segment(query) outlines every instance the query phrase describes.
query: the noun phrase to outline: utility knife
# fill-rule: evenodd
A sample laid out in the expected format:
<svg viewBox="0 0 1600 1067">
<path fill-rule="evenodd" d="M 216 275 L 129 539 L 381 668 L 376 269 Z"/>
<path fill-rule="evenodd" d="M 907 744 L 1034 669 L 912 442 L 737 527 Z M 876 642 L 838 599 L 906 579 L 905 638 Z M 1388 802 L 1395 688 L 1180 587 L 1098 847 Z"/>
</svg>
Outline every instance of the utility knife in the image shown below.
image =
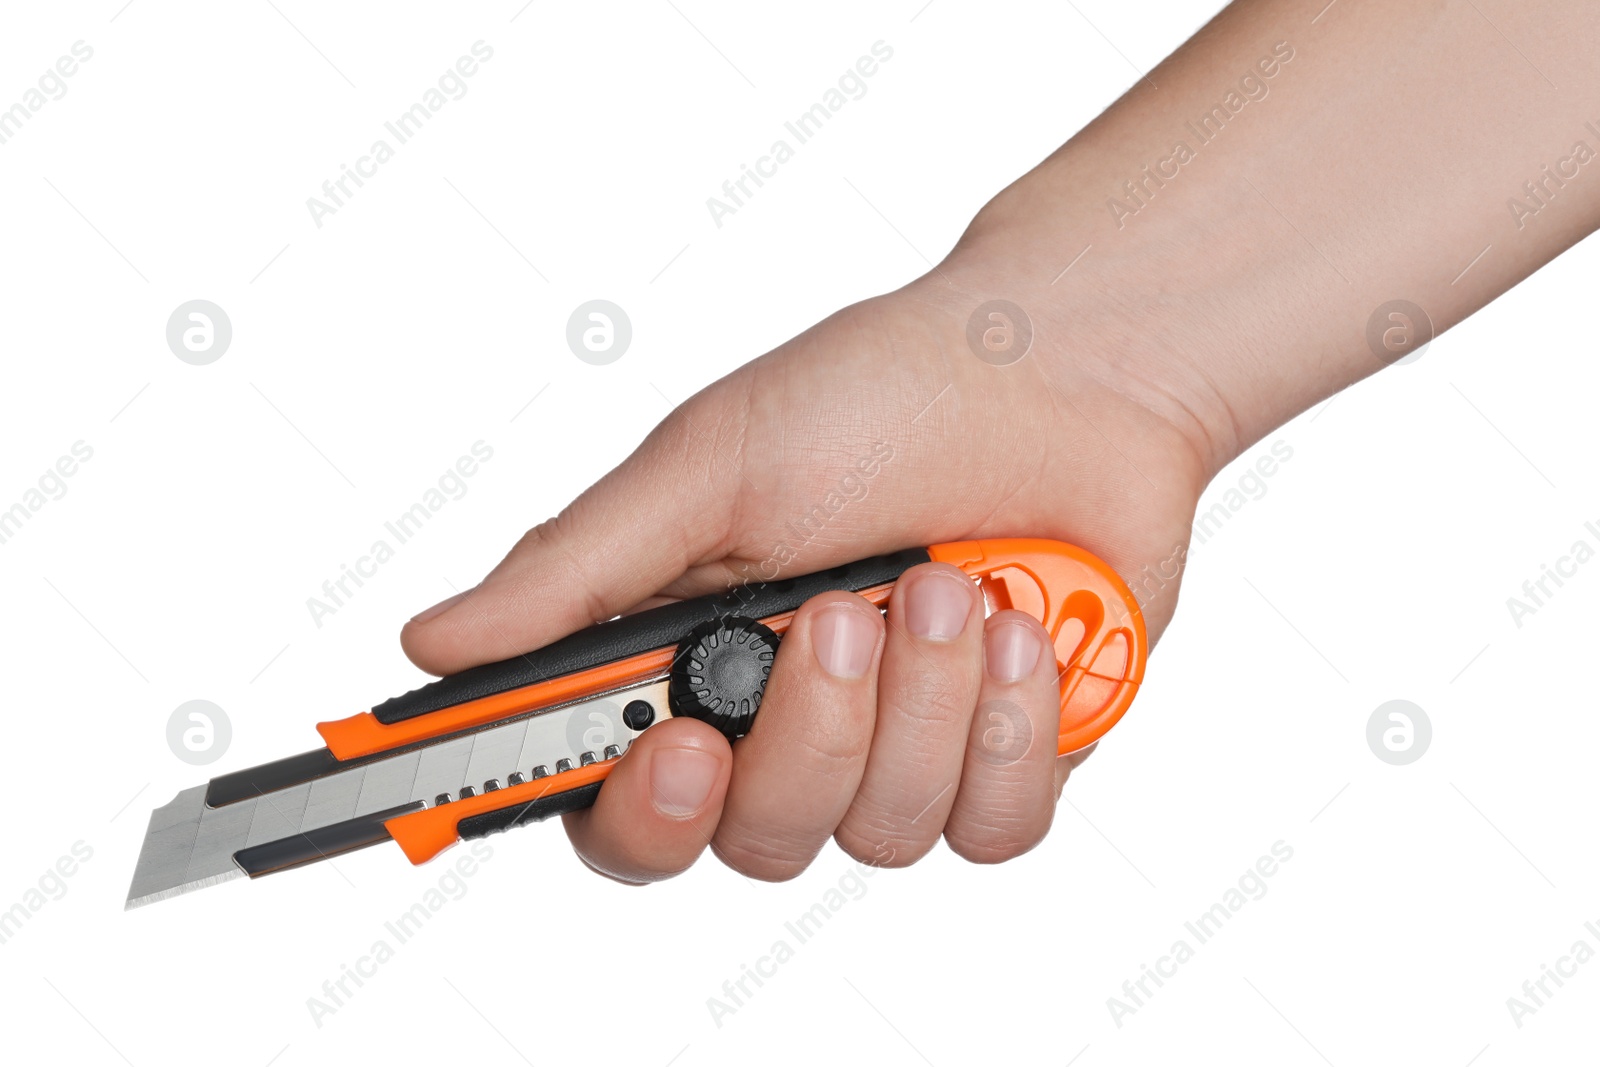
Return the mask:
<svg viewBox="0 0 1600 1067">
<path fill-rule="evenodd" d="M 126 901 L 127 909 L 242 877 L 258 878 L 392 840 L 413 864 L 425 863 L 459 840 L 477 838 L 590 806 L 634 738 L 665 718 L 685 715 L 707 722 L 733 740 L 750 732 L 779 642 L 796 610 L 816 593 L 851 590 L 883 609 L 900 574 L 932 560 L 956 565 L 978 583 L 988 612 L 1017 608 L 1038 618 L 1052 638 L 1062 692 L 1058 753 L 1074 752 L 1100 739 L 1122 716 L 1138 692 L 1148 652 L 1146 631 L 1137 600 L 1112 568 L 1082 549 L 1051 539 L 992 539 L 949 543 L 881 555 L 808 575 L 739 586 L 723 594 L 675 602 L 593 626 L 525 654 L 444 677 L 350 717 L 318 723 L 321 748 L 220 776 L 186 790 L 152 813 Z"/>
</svg>

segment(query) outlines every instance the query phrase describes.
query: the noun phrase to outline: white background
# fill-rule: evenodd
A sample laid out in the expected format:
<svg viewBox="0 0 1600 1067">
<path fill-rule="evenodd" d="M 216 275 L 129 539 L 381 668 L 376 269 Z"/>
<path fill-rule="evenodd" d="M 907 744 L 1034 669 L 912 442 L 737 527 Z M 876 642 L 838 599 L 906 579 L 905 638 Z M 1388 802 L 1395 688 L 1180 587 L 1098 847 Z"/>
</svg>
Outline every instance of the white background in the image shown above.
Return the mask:
<svg viewBox="0 0 1600 1067">
<path fill-rule="evenodd" d="M 1600 520 L 1592 478 L 1596 245 L 1582 245 L 1430 348 L 1270 436 L 1212 487 L 1214 497 L 1277 439 L 1294 455 L 1192 560 L 1184 597 L 1136 708 L 1073 781 L 1048 842 L 1004 868 L 971 868 L 942 849 L 914 869 L 879 873 L 738 1012 L 714 1024 L 706 1003 L 853 868 L 833 846 L 795 883 L 758 886 L 710 861 L 670 884 L 634 891 L 589 876 L 552 825 L 500 837 L 466 890 L 318 1027 L 306 1005 L 448 871 L 448 859 L 414 870 L 391 845 L 260 883 L 235 883 L 127 914 L 121 908 L 149 809 L 209 775 L 315 747 L 314 721 L 348 715 L 417 682 L 395 639 L 404 618 L 481 576 L 511 542 L 623 457 L 675 401 L 845 303 L 898 286 L 945 253 L 980 203 L 1076 130 L 1209 17 L 1213 3 L 725 3 L 340 5 L 105 0 L 10 11 L 0 41 L 0 105 L 9 106 L 80 39 L 95 55 L 0 153 L 5 362 L 0 507 L 10 507 L 79 439 L 94 455 L 0 552 L 6 692 L 0 910 L 18 902 L 80 840 L 94 853 L 0 950 L 0 1045 L 20 1057 L 89 1063 L 618 1062 L 1188 1063 L 1210 1046 L 1243 1063 L 1568 1063 L 1590 1053 L 1600 962 L 1588 964 L 1518 1029 L 1505 1002 L 1600 920 L 1600 867 L 1594 855 L 1596 561 L 1517 628 L 1505 602 Z M 880 39 L 895 55 L 832 123 L 720 230 L 704 203 Z M 480 439 L 495 455 L 429 526 L 319 629 L 305 603 Z M 304 205 L 481 38 L 495 54 L 418 136 L 318 230 Z M 1294 858 L 1139 1011 L 1115 1024 L 1106 1004 L 1281 839 Z M 635 340 L 619 363 L 589 367 L 566 350 L 566 316 L 596 296 L 628 310 Z M 168 314 L 195 297 L 227 309 L 235 339 L 218 363 L 193 368 L 166 349 Z M 226 709 L 234 741 L 219 764 L 191 768 L 167 750 L 167 716 L 196 697 Z M 1420 762 L 1394 768 L 1367 750 L 1368 715 L 1395 697 L 1426 709 L 1435 738 Z"/>
</svg>

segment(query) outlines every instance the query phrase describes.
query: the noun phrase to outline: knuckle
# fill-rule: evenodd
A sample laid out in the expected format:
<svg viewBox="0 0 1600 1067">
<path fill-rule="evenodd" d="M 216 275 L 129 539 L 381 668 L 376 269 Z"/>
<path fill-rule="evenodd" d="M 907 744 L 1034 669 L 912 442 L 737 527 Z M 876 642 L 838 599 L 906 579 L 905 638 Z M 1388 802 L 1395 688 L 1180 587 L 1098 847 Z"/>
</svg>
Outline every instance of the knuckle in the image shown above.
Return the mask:
<svg viewBox="0 0 1600 1067">
<path fill-rule="evenodd" d="M 1042 841 L 1048 829 L 1048 823 L 1041 826 L 1032 820 L 1015 815 L 995 815 L 979 816 L 963 813 L 951 820 L 944 833 L 945 840 L 952 852 L 971 863 L 988 865 L 1006 862 L 1029 852 Z"/>
<path fill-rule="evenodd" d="M 678 404 L 651 432 L 644 447 L 653 453 L 652 460 L 672 467 L 702 490 L 724 482 L 724 474 L 732 472 L 736 483 L 745 469 L 747 429 L 745 414 L 729 401 L 724 389 L 713 387 Z"/>
<path fill-rule="evenodd" d="M 947 843 L 953 853 L 969 863 L 980 865 L 995 865 L 1015 859 L 1031 850 L 1035 843 L 1023 845 L 1011 844 L 992 844 L 969 841 L 963 838 L 951 838 L 947 836 Z"/>
<path fill-rule="evenodd" d="M 790 739 L 797 750 L 792 755 L 795 765 L 827 782 L 858 775 L 864 758 L 870 746 L 870 722 L 865 730 L 848 728 L 851 724 L 829 723 L 816 723 L 795 732 Z"/>
<path fill-rule="evenodd" d="M 896 868 L 910 866 L 925 856 L 937 840 L 937 833 L 930 838 L 911 832 L 896 819 L 848 816 L 833 835 L 839 847 L 854 859 L 869 866 Z"/>
<path fill-rule="evenodd" d="M 774 839 L 775 835 L 755 835 L 736 830 L 725 834 L 720 833 L 712 840 L 711 849 L 718 859 L 731 869 L 748 877 L 767 882 L 782 882 L 792 880 L 807 869 L 817 854 L 818 846 L 796 842 L 787 844 Z"/>
<path fill-rule="evenodd" d="M 519 540 L 513 551 L 513 555 L 540 559 L 542 564 L 531 572 L 536 580 L 546 578 L 550 568 L 558 569 L 566 580 L 559 586 L 568 594 L 575 593 L 583 598 L 583 605 L 586 616 L 598 623 L 615 615 L 594 591 L 598 586 L 585 562 L 574 549 L 577 539 L 569 533 L 574 521 L 575 502 L 559 514 L 529 529 Z"/>
<path fill-rule="evenodd" d="M 973 712 L 975 696 L 972 686 L 950 675 L 930 672 L 920 673 L 896 686 L 895 691 L 887 695 L 887 700 L 895 713 L 917 728 L 945 737 L 956 725 L 965 728 Z"/>
</svg>

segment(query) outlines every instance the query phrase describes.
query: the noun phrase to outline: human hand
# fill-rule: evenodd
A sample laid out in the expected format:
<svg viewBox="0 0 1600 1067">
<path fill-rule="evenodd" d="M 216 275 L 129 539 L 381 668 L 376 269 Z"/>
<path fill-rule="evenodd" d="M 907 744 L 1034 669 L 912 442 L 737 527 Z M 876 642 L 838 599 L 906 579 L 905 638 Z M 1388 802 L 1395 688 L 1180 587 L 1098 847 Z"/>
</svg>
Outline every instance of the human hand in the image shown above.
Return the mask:
<svg viewBox="0 0 1600 1067">
<path fill-rule="evenodd" d="M 421 667 L 442 673 L 517 654 L 635 607 L 830 566 L 898 548 L 991 536 L 1045 536 L 1083 545 L 1130 579 L 1182 553 L 1205 462 L 1176 421 L 1106 385 L 1106 367 L 1037 301 L 1032 351 L 1006 367 L 983 361 L 967 346 L 967 321 L 979 301 L 940 277 L 905 290 L 847 309 L 698 394 L 665 420 L 631 457 L 556 518 L 532 529 L 478 587 L 415 619 L 402 633 L 406 651 Z M 1009 610 L 987 618 L 975 583 L 949 564 L 924 564 L 902 576 L 884 614 L 856 594 L 828 592 L 804 604 L 782 642 L 754 729 L 731 748 L 719 732 L 690 718 L 665 720 L 642 735 L 610 776 L 593 809 L 566 817 L 573 843 L 587 864 L 622 881 L 648 882 L 684 870 L 708 844 L 725 862 L 752 877 L 782 880 L 802 872 L 831 836 L 859 861 L 902 867 L 925 855 L 943 835 L 958 854 L 983 863 L 1008 859 L 1033 847 L 1047 831 L 1060 786 L 1085 752 L 1056 758 L 1059 684 L 1049 638 L 1033 617 Z M 985 746 L 994 725 L 977 708 L 1004 708 L 1026 751 Z M 1177 585 L 1172 579 L 1144 595 L 1152 637 L 1169 619 Z"/>
<path fill-rule="evenodd" d="M 1372 40 L 1441 40 L 1438 4 L 1368 4 L 1303 34 L 1304 13 L 1289 0 L 1236 2 L 1070 142 L 991 202 L 946 261 L 902 291 L 848 308 L 686 401 L 631 457 L 554 519 L 532 529 L 477 588 L 412 620 L 401 639 L 421 667 L 445 673 L 518 653 L 660 597 L 686 597 L 915 545 L 989 536 L 1050 537 L 1082 545 L 1118 570 L 1141 601 L 1152 643 L 1171 617 L 1199 490 L 1247 445 L 1311 405 L 1394 362 L 1382 313 L 1399 300 L 1416 310 L 1419 345 L 1481 306 L 1600 225 L 1600 184 L 1575 183 L 1538 226 L 1506 217 L 1506 191 L 1526 187 L 1527 154 L 1570 137 L 1565 113 L 1510 106 L 1496 81 L 1438 48 L 1425 62 L 1373 49 Z M 1048 827 L 1052 796 L 1076 760 L 1041 750 L 1000 769 L 973 759 L 973 705 L 1002 692 L 1042 726 L 1047 714 L 1040 664 L 1013 683 L 995 678 L 995 664 L 1024 664 L 1029 623 L 1010 615 L 980 621 L 973 592 L 961 622 L 950 579 L 929 565 L 904 576 L 883 620 L 857 597 L 831 594 L 806 605 L 782 644 L 755 730 L 734 749 L 703 723 L 670 720 L 648 730 L 612 774 L 595 807 L 566 821 L 577 850 L 591 866 L 625 881 L 649 881 L 686 868 L 707 845 L 745 874 L 774 880 L 799 873 L 831 836 L 860 860 L 902 866 L 926 854 L 941 835 L 969 859 L 1001 860 L 1031 848 Z M 1033 346 L 1017 363 L 994 367 L 968 346 L 968 319 L 997 296 L 1025 309 Z M 1539 4 L 1539 48 L 1581 76 L 1586 8 L 1571 0 Z M 1421 137 L 1400 153 L 1358 151 L 1402 106 L 1416 131 L 1472 129 L 1488 150 L 1463 157 L 1453 137 Z M 1431 209 L 1370 209 L 1429 174 Z M 1257 101 L 1235 125 L 1236 87 Z M 1227 134 L 1195 136 L 1197 114 Z M 1289 33 L 1321 61 L 1298 60 Z M 1462 36 L 1459 47 L 1478 56 L 1482 40 Z M 1482 34 L 1470 18 L 1448 32 Z"/>
</svg>

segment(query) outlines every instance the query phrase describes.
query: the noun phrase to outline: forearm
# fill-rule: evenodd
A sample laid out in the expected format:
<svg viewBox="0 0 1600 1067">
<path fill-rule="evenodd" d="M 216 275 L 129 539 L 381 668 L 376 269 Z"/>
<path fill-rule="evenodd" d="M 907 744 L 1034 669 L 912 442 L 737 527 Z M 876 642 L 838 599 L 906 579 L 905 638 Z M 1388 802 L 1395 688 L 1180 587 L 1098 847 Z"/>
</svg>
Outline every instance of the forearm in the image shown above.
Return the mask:
<svg viewBox="0 0 1600 1067">
<path fill-rule="evenodd" d="M 1403 353 L 1369 346 L 1369 321 L 1380 307 L 1400 298 L 1421 307 L 1438 333 L 1461 320 L 1600 225 L 1600 7 L 1580 0 L 1450 0 L 1339 0 L 1318 17 L 1319 3 L 1241 0 L 1227 9 L 1091 125 L 986 207 L 943 268 L 944 281 L 965 289 L 1002 257 L 1015 284 L 1011 299 L 1042 316 L 1066 348 L 1191 432 L 1211 472 L 1273 427 Z"/>
</svg>

